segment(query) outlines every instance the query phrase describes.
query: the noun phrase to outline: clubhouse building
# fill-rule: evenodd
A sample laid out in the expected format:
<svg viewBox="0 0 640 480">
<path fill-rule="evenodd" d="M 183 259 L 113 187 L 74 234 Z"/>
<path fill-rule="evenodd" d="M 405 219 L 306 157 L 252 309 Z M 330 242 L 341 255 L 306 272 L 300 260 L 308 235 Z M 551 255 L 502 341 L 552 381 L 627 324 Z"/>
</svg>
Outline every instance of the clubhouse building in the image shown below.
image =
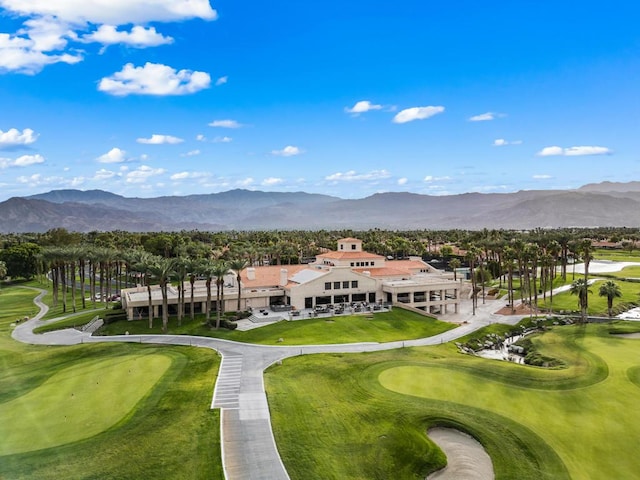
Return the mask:
<svg viewBox="0 0 640 480">
<path fill-rule="evenodd" d="M 241 310 L 265 310 L 290 312 L 294 315 L 303 310 L 313 310 L 354 308 L 377 309 L 383 305 L 403 305 L 419 309 L 434 315 L 459 312 L 461 283 L 453 280 L 453 274 L 438 270 L 417 257 L 401 260 L 389 260 L 382 256 L 363 251 L 361 240 L 354 238 L 338 239 L 338 250 L 317 255 L 314 264 L 251 266 L 242 271 L 240 286 L 235 271 L 225 277 L 223 292 L 224 311 L 233 311 L 237 309 L 238 290 L 240 289 Z M 149 300 L 147 287 L 139 286 L 121 291 L 122 304 L 130 321 L 148 317 Z M 194 308 L 196 312 L 205 312 L 207 294 L 205 280 L 197 280 L 193 287 Z M 151 286 L 153 317 L 160 317 L 162 309 L 162 296 L 159 286 Z M 170 314 L 177 312 L 178 299 L 178 286 L 168 286 L 168 302 Z M 187 313 L 191 300 L 191 284 L 185 281 L 183 288 Z M 216 288 L 214 279 L 212 287 L 212 303 L 211 308 L 215 309 Z"/>
</svg>

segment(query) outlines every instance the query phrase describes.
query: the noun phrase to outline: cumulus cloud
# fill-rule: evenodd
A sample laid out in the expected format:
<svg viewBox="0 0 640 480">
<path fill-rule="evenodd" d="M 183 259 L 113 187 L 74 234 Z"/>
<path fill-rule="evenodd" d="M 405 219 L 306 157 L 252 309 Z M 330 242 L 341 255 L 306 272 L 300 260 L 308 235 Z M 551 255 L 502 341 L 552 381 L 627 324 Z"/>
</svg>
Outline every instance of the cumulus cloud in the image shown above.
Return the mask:
<svg viewBox="0 0 640 480">
<path fill-rule="evenodd" d="M 222 76 L 217 79 L 215 83 L 215 86 L 220 86 L 226 84 L 228 81 L 228 76 Z"/>
<path fill-rule="evenodd" d="M 170 135 L 152 134 L 151 138 L 138 138 L 136 142 L 143 144 L 152 144 L 156 145 L 163 144 L 178 144 L 183 142 L 184 140 L 180 138 Z"/>
<path fill-rule="evenodd" d="M 217 12 L 211 8 L 209 0 L 147 0 L 143 2 L 127 0 L 111 0 L 107 2 L 99 0 L 66 0 L 62 1 L 42 0 L 0 0 L 0 7 L 21 16 L 30 16 L 55 18 L 69 23 L 82 25 L 87 23 L 119 25 L 145 23 L 154 21 L 163 22 L 181 21 L 186 19 L 199 18 L 207 20 L 213 20 L 217 18 Z"/>
<path fill-rule="evenodd" d="M 39 135 L 35 133 L 32 129 L 27 128 L 20 131 L 16 128 L 12 128 L 6 131 L 0 130 L 0 149 L 32 144 L 36 141 Z"/>
<path fill-rule="evenodd" d="M 170 178 L 171 180 L 176 181 L 188 179 L 196 179 L 207 178 L 211 176 L 210 172 L 192 172 L 184 171 L 171 175 Z"/>
<path fill-rule="evenodd" d="M 613 154 L 612 150 L 606 147 L 598 146 L 576 146 L 564 148 L 557 146 L 548 146 L 550 147 L 545 147 L 536 154 L 539 156 L 577 156 L 598 155 Z"/>
<path fill-rule="evenodd" d="M 33 75 L 41 71 L 45 66 L 61 62 L 69 64 L 80 62 L 83 58 L 81 54 L 57 53 L 50 53 L 36 48 L 36 43 L 33 39 L 4 33 L 0 33 L 0 73 L 12 72 Z"/>
<path fill-rule="evenodd" d="M 273 177 L 268 177 L 270 178 L 265 178 L 261 183 L 261 185 L 266 186 L 272 186 L 280 184 L 281 184 L 285 181 L 281 178 Z"/>
<path fill-rule="evenodd" d="M 550 175 L 546 174 L 536 174 L 531 177 L 534 179 L 549 179 L 554 178 Z"/>
<path fill-rule="evenodd" d="M 522 144 L 522 141 L 520 140 L 508 141 L 504 139 L 497 139 L 493 141 L 493 146 L 500 146 L 513 145 L 517 145 Z"/>
<path fill-rule="evenodd" d="M 504 117 L 506 116 L 506 114 L 493 112 L 488 112 L 481 114 L 472 116 L 468 120 L 472 122 L 485 121 L 489 121 Z"/>
<path fill-rule="evenodd" d="M 98 170 L 94 175 L 92 179 L 97 181 L 106 180 L 110 179 L 118 175 L 117 173 L 103 168 L 103 169 Z"/>
<path fill-rule="evenodd" d="M 388 171 L 383 169 L 384 170 L 375 170 L 371 172 L 360 174 L 353 170 L 345 172 L 337 172 L 325 177 L 325 181 L 336 182 L 343 182 L 366 181 L 373 181 L 390 178 L 391 174 Z"/>
<path fill-rule="evenodd" d="M 395 115 L 392 121 L 395 123 L 401 124 L 416 120 L 423 120 L 443 112 L 446 108 L 442 106 L 426 106 L 424 107 L 413 107 L 402 110 Z"/>
<path fill-rule="evenodd" d="M 233 141 L 232 137 L 226 136 L 223 136 L 219 137 L 215 137 L 213 140 L 214 143 L 229 143 Z"/>
<path fill-rule="evenodd" d="M 137 25 L 133 26 L 129 32 L 125 30 L 120 31 L 116 26 L 110 25 L 100 25 L 96 31 L 81 37 L 82 42 L 98 42 L 106 47 L 110 45 L 121 44 L 136 48 L 144 48 L 173 43 L 174 39 L 171 37 L 165 36 L 157 32 L 154 26 L 147 28 Z"/>
<path fill-rule="evenodd" d="M 47 65 L 61 62 L 71 64 L 84 60 L 81 52 L 72 43 L 100 42 L 105 46 L 118 43 L 140 48 L 171 43 L 172 39 L 161 34 L 152 27 L 140 26 L 152 22 L 171 22 L 197 18 L 213 21 L 218 15 L 211 7 L 208 0 L 146 0 L 142 2 L 127 0 L 66 0 L 62 1 L 44 0 L 0 0 L 0 8 L 15 18 L 24 18 L 23 27 L 16 32 L 0 34 L 0 73 L 11 72 L 29 74 L 36 74 Z M 130 31 L 119 31 L 118 26 L 133 25 Z"/>
<path fill-rule="evenodd" d="M 11 167 L 25 167 L 36 164 L 44 163 L 45 161 L 44 157 L 38 154 L 34 155 L 24 155 L 19 157 L 15 159 L 4 158 L 0 157 L 0 169 Z"/>
<path fill-rule="evenodd" d="M 243 125 L 235 120 L 229 119 L 224 119 L 220 120 L 215 120 L 209 123 L 208 125 L 212 127 L 226 128 L 230 128 L 233 129 L 242 127 Z"/>
<path fill-rule="evenodd" d="M 384 106 L 377 104 L 373 104 L 368 100 L 363 100 L 355 103 L 355 104 L 352 108 L 345 107 L 345 112 L 357 115 L 373 110 L 381 110 Z"/>
<path fill-rule="evenodd" d="M 115 73 L 109 77 L 102 78 L 99 83 L 98 90 L 115 96 L 140 95 L 155 95 L 159 96 L 192 94 L 209 87 L 211 78 L 208 73 L 183 69 L 178 71 L 167 65 L 151 63 L 147 62 L 143 67 L 136 67 L 131 63 L 126 64 L 121 71 Z"/>
<path fill-rule="evenodd" d="M 274 150 L 271 152 L 273 155 L 289 157 L 290 156 L 294 156 L 303 153 L 303 151 L 299 148 L 295 146 L 288 145 L 283 148 L 284 149 L 278 150 Z"/>
<path fill-rule="evenodd" d="M 136 169 L 126 173 L 125 177 L 127 183 L 143 183 L 147 181 L 150 177 L 156 176 L 164 174 L 166 170 L 162 168 L 154 168 L 144 165 L 142 165 Z"/>
<path fill-rule="evenodd" d="M 408 180 L 408 178 L 404 177 L 397 179 L 397 184 L 401 186 L 407 184 Z"/>
<path fill-rule="evenodd" d="M 451 180 L 451 177 L 447 176 L 436 176 L 428 175 L 424 177 L 423 181 L 426 183 L 430 183 L 438 181 L 446 181 Z"/>
<path fill-rule="evenodd" d="M 127 161 L 126 152 L 120 148 L 114 147 L 108 152 L 98 157 L 97 160 L 100 163 L 121 163 Z"/>
</svg>

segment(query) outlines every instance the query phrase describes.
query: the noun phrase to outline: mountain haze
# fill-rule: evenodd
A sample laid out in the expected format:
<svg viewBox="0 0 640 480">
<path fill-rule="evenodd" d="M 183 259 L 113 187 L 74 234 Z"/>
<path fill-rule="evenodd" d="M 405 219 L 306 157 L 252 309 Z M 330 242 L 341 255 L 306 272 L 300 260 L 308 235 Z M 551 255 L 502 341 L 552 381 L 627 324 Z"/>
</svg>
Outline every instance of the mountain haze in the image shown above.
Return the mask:
<svg viewBox="0 0 640 480">
<path fill-rule="evenodd" d="M 300 192 L 269 192 L 242 190 L 232 190 L 220 193 L 150 198 L 130 198 L 99 190 L 57 190 L 28 197 L 15 197 L 0 203 L 0 232 L 42 232 L 59 227 L 81 232 L 118 230 L 147 232 L 152 231 L 200 230 L 303 229 L 454 229 L 504 228 L 509 229 L 614 226 L 640 227 L 640 182 L 618 183 L 604 182 L 585 186 L 575 190 L 536 190 L 497 194 L 469 193 L 445 196 L 433 196 L 402 192 L 379 193 L 362 199 L 346 199 L 325 195 Z"/>
</svg>

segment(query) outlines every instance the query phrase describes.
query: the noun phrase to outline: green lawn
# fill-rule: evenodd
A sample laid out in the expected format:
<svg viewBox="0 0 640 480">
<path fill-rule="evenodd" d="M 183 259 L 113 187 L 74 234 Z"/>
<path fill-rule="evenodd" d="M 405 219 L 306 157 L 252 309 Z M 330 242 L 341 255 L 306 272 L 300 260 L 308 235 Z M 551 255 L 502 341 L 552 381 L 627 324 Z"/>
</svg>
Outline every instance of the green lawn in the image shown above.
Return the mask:
<svg viewBox="0 0 640 480">
<path fill-rule="evenodd" d="M 579 312 L 578 299 L 577 295 L 571 295 L 568 291 L 557 294 L 553 296 L 553 305 L 548 295 L 546 303 L 540 298 L 538 304 L 540 308 L 550 308 L 552 305 L 554 312 L 563 311 L 570 311 Z M 598 295 L 599 288 L 602 283 L 602 279 L 593 283 L 589 288 L 590 292 L 588 301 L 589 305 L 588 311 L 589 315 L 604 316 L 608 316 L 607 307 L 607 298 Z M 640 283 L 617 281 L 616 282 L 620 287 L 622 293 L 622 297 L 614 299 L 614 308 L 623 304 L 638 303 L 640 300 Z"/>
<path fill-rule="evenodd" d="M 0 294 L 0 465 L 0 478 L 15 479 L 125 479 L 158 478 L 166 479 L 223 478 L 220 458 L 219 413 L 209 408 L 220 358 L 212 350 L 202 349 L 132 344 L 88 344 L 70 347 L 51 347 L 24 345 L 10 338 L 11 325 L 16 319 L 36 313 L 32 301 L 37 292 L 17 287 L 4 287 Z"/>
<path fill-rule="evenodd" d="M 384 342 L 428 337 L 448 330 L 457 326 L 446 322 L 442 322 L 419 314 L 397 308 L 389 312 L 383 312 L 370 315 L 354 315 L 287 321 L 283 321 L 244 332 L 224 329 L 214 330 L 203 325 L 204 318 L 200 315 L 193 322 L 189 319 L 183 319 L 183 325 L 178 327 L 176 318 L 171 318 L 169 324 L 169 333 L 209 336 L 242 342 L 272 345 L 289 345 L 376 342 Z M 106 326 L 98 333 L 108 335 L 128 333 L 132 335 L 138 334 L 161 333 L 161 320 L 155 320 L 153 329 L 149 329 L 146 319 L 134 321 L 120 321 Z"/>
<path fill-rule="evenodd" d="M 326 355 L 295 357 L 269 369 L 265 378 L 276 439 L 284 462 L 292 479 L 323 478 L 386 478 L 407 479 L 420 478 L 443 465 L 442 456 L 426 436 L 427 427 L 438 425 L 454 426 L 474 435 L 485 447 L 492 458 L 497 479 L 553 479 L 634 478 L 640 470 L 640 458 L 636 454 L 636 440 L 640 435 L 640 412 L 637 408 L 640 362 L 637 352 L 640 340 L 623 339 L 609 334 L 610 329 L 626 331 L 640 330 L 640 324 L 621 323 L 616 326 L 600 325 L 557 327 L 546 333 L 532 337 L 542 353 L 562 359 L 569 368 L 548 370 L 458 354 L 452 344 L 359 355 Z"/>
</svg>

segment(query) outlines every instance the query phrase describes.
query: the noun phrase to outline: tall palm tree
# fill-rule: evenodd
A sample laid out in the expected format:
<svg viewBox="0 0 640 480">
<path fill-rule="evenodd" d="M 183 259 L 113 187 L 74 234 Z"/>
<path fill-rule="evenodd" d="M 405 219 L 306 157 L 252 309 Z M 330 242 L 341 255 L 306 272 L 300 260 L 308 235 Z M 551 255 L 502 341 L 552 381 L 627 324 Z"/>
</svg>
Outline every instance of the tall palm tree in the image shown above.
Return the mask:
<svg viewBox="0 0 640 480">
<path fill-rule="evenodd" d="M 454 276 L 454 281 L 457 281 L 457 269 L 461 267 L 461 262 L 459 258 L 452 258 L 449 262 L 449 267 L 453 270 Z"/>
<path fill-rule="evenodd" d="M 149 329 L 153 329 L 153 307 L 151 285 L 150 277 L 151 273 L 150 269 L 155 262 L 156 258 L 148 252 L 141 250 L 133 261 L 133 268 L 142 275 L 143 283 L 147 286 L 148 300 L 148 321 Z"/>
<path fill-rule="evenodd" d="M 155 262 L 151 264 L 149 269 L 153 277 L 157 279 L 161 290 L 162 298 L 162 331 L 166 334 L 168 330 L 168 286 L 170 278 L 175 272 L 175 259 L 162 257 L 157 257 Z"/>
<path fill-rule="evenodd" d="M 7 269 L 6 264 L 4 261 L 0 261 L 0 282 L 4 280 L 7 275 Z"/>
<path fill-rule="evenodd" d="M 581 322 L 584 323 L 586 322 L 588 303 L 588 294 L 592 292 L 589 288 L 588 282 L 584 279 L 579 278 L 572 283 L 570 289 L 570 294 L 578 296 L 578 304 L 580 308 L 581 312 Z"/>
<path fill-rule="evenodd" d="M 224 277 L 230 273 L 229 267 L 227 262 L 223 260 L 219 260 L 214 263 L 212 271 L 213 276 L 216 278 L 216 327 L 214 328 L 218 329 L 220 325 L 222 309 L 223 309 L 221 299 L 223 300 L 224 290 Z"/>
<path fill-rule="evenodd" d="M 239 312 L 241 309 L 241 294 L 242 296 L 241 273 L 242 271 L 249 266 L 249 262 L 244 258 L 238 258 L 229 262 L 229 268 L 236 273 L 237 286 L 238 290 L 237 301 L 237 311 Z"/>
<path fill-rule="evenodd" d="M 184 296 L 185 291 L 184 284 L 188 274 L 190 263 L 189 259 L 181 256 L 174 259 L 174 277 L 178 283 L 178 325 L 181 325 L 184 312 L 185 301 Z"/>
<path fill-rule="evenodd" d="M 619 285 L 612 280 L 608 280 L 600 285 L 598 293 L 600 297 L 607 297 L 608 316 L 611 317 L 613 316 L 613 302 L 614 298 L 618 298 L 622 296 L 622 293 Z"/>
</svg>

